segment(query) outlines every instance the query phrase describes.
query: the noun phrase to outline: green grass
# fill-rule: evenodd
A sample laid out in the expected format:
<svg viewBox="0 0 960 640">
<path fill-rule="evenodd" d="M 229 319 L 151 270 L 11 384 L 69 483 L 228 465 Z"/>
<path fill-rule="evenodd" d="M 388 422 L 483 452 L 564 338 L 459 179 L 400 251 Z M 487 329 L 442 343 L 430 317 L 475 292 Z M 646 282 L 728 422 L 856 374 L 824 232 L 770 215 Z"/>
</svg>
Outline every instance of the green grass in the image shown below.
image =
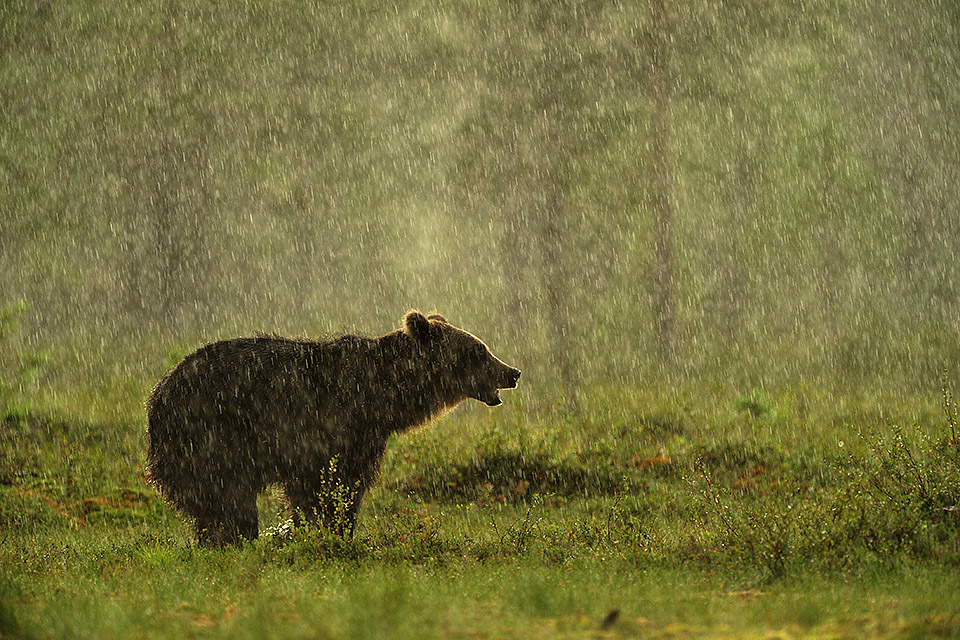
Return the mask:
<svg viewBox="0 0 960 640">
<path fill-rule="evenodd" d="M 0 638 L 303 637 L 960 637 L 960 471 L 955 419 L 946 417 L 937 398 L 912 398 L 890 406 L 823 395 L 797 410 L 797 394 L 713 393 L 709 396 L 658 396 L 653 390 L 597 389 L 587 394 L 579 415 L 532 404 L 520 392 L 498 411 L 468 406 L 431 427 L 393 442 L 379 483 L 365 501 L 356 537 L 346 542 L 319 530 L 297 530 L 292 539 L 268 535 L 241 548 L 207 551 L 196 548 L 187 526 L 142 479 L 144 437 L 136 392 L 112 414 L 135 418 L 69 418 L 67 401 L 56 405 L 61 417 L 41 413 L 8 417 L 0 435 Z M 278 491 L 267 491 L 261 499 L 262 530 L 286 518 Z"/>
</svg>

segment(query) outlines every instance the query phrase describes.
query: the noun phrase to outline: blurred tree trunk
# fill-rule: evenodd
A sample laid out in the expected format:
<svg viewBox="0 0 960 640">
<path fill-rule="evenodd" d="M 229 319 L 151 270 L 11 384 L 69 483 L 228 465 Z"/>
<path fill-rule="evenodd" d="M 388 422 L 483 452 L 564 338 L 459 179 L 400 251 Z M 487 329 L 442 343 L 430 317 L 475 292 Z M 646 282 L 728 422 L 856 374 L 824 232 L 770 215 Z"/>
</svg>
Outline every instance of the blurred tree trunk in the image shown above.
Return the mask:
<svg viewBox="0 0 960 640">
<path fill-rule="evenodd" d="M 532 148 L 533 141 L 521 140 L 515 148 L 514 184 L 508 187 L 506 215 L 511 218 L 503 242 L 504 268 L 512 282 L 505 302 L 513 326 L 522 328 L 535 314 L 528 306 L 539 304 L 540 315 L 549 334 L 549 363 L 559 377 L 566 407 L 574 412 L 577 408 L 577 381 L 574 364 L 575 352 L 570 329 L 569 319 L 572 312 L 571 279 L 567 266 L 569 257 L 564 250 L 564 236 L 567 232 L 563 201 L 566 194 L 565 177 L 557 162 L 546 159 Z M 519 330 L 512 337 L 519 341 L 524 332 Z M 547 123 L 548 130 L 556 129 L 556 123 Z M 532 285 L 537 291 L 532 296 L 527 288 Z M 530 283 L 523 277 L 530 268 Z M 557 139 L 548 135 L 550 142 Z"/>
<path fill-rule="evenodd" d="M 312 191 L 302 178 L 291 189 L 287 200 L 281 203 L 280 210 L 286 233 L 291 240 L 289 265 L 290 271 L 288 276 L 296 294 L 291 297 L 289 304 L 293 316 L 299 321 L 313 321 L 316 286 L 314 276 L 321 261 L 318 257 L 317 247 L 318 225 L 313 213 L 314 207 Z"/>
<path fill-rule="evenodd" d="M 483 61 L 479 71 L 476 115 L 465 123 L 462 159 L 457 168 L 456 180 L 470 179 L 480 194 L 490 194 L 503 213 L 504 223 L 500 241 L 506 295 L 502 303 L 508 317 L 522 330 L 514 335 L 517 343 L 530 337 L 524 326 L 538 321 L 545 333 L 544 360 L 562 392 L 568 409 L 576 412 L 585 323 L 573 321 L 580 315 L 593 313 L 594 292 L 584 292 L 586 249 L 593 241 L 581 233 L 582 218 L 570 209 L 571 191 L 580 158 L 589 157 L 605 144 L 604 116 L 599 115 L 605 89 L 615 84 L 613 65 L 601 63 L 597 35 L 608 16 L 603 5 L 535 0 L 510 4 L 482 19 L 485 33 L 477 42 Z"/>
<path fill-rule="evenodd" d="M 574 368 L 575 351 L 571 333 L 570 320 L 572 302 L 570 293 L 571 281 L 567 264 L 570 257 L 563 251 L 565 227 L 563 201 L 565 194 L 565 186 L 560 175 L 546 176 L 541 187 L 542 193 L 538 203 L 537 222 L 541 261 L 540 269 L 541 287 L 545 298 L 548 326 L 551 335 L 553 363 L 560 377 L 567 409 L 578 411 L 577 392 L 577 380 Z"/>
<path fill-rule="evenodd" d="M 529 264 L 529 248 L 526 241 L 530 236 L 527 219 L 528 206 L 524 196 L 526 182 L 519 169 L 508 173 L 507 189 L 501 214 L 505 231 L 499 244 L 505 294 L 503 298 L 504 326 L 509 332 L 510 343 L 515 346 L 520 345 L 525 332 L 524 327 L 529 325 L 529 288 L 527 282 L 527 276 Z"/>
<path fill-rule="evenodd" d="M 673 254 L 674 203 L 670 129 L 670 98 L 671 90 L 670 63 L 671 27 L 665 0 L 652 0 L 651 9 L 652 43 L 653 127 L 654 132 L 653 147 L 654 180 L 653 199 L 655 222 L 654 313 L 660 356 L 667 365 L 673 364 L 676 359 L 675 328 L 675 293 Z"/>
<path fill-rule="evenodd" d="M 204 288 L 201 278 L 203 238 L 199 212 L 206 203 L 200 195 L 205 191 L 203 177 L 204 170 L 200 139 L 205 132 L 189 129 L 193 114 L 182 112 L 183 106 L 191 104 L 192 96 L 187 93 L 193 87 L 183 76 L 178 26 L 181 19 L 178 2 L 171 0 L 163 5 L 158 71 L 160 92 L 159 117 L 156 126 L 157 141 L 152 174 L 153 192 L 151 196 L 156 263 L 156 311 L 161 322 L 168 326 L 195 328 L 201 315 L 200 302 Z M 184 138 L 191 135 L 195 138 L 188 142 Z"/>
<path fill-rule="evenodd" d="M 571 62 L 577 59 L 582 42 L 579 38 L 583 17 L 564 7 L 541 1 L 529 5 L 532 30 L 552 45 L 541 51 L 530 78 L 533 85 L 532 103 L 534 107 L 532 128 L 535 145 L 522 154 L 532 169 L 535 204 L 534 238 L 538 246 L 540 286 L 542 292 L 551 343 L 552 364 L 560 378 L 567 410 L 578 411 L 578 383 L 574 365 L 577 355 L 570 320 L 574 307 L 573 282 L 569 268 L 572 257 L 569 250 L 574 247 L 565 208 L 570 170 L 570 158 L 576 154 L 578 142 L 572 131 L 583 101 L 580 88 L 572 81 Z"/>
</svg>

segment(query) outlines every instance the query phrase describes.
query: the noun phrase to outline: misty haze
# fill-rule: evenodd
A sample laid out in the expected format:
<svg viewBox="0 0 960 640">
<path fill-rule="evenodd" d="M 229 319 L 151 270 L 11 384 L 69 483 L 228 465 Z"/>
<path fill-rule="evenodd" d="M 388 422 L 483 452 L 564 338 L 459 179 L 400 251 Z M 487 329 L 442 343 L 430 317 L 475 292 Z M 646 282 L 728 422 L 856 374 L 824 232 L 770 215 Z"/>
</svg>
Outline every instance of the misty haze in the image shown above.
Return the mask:
<svg viewBox="0 0 960 640">
<path fill-rule="evenodd" d="M 458 637 L 840 635 L 882 637 L 960 634 L 960 543 L 960 444 L 954 395 L 960 387 L 960 7 L 953 2 L 570 0 L 423 3 L 148 0 L 142 3 L 0 0 L 0 637 L 181 637 L 198 631 L 218 637 Z M 523 381 L 497 382 L 438 422 L 390 439 L 377 482 L 350 509 L 350 537 L 300 519 L 275 484 L 247 500 L 246 541 L 220 550 L 197 549 L 195 527 L 147 481 L 146 399 L 163 375 L 208 342 L 264 334 L 319 341 L 396 332 L 410 309 L 435 311 L 481 338 Z M 269 383 L 253 412 L 299 434 L 317 415 L 272 406 Z M 204 465 L 230 446 L 202 424 L 179 451 L 207 445 Z M 192 383 L 200 407 L 221 379 Z M 387 412 L 374 400 L 350 411 L 379 419 Z M 219 482 L 226 476 L 204 468 L 184 475 Z"/>
</svg>

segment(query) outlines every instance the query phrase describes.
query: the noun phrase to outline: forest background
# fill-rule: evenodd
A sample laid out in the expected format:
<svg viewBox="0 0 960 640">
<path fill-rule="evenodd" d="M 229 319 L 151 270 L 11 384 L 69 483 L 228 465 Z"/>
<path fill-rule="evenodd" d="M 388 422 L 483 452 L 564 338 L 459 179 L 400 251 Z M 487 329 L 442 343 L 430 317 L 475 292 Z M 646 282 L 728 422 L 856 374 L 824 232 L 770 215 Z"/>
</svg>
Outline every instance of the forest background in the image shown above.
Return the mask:
<svg viewBox="0 0 960 640">
<path fill-rule="evenodd" d="M 800 0 L 355 2 L 156 0 L 137 2 L 0 0 L 0 636 L 13 638 L 386 637 L 960 637 L 960 430 L 955 395 L 960 385 L 960 3 Z M 411 307 L 439 311 L 525 373 L 496 410 L 470 401 L 429 429 L 393 439 L 350 541 L 313 528 L 276 536 L 290 514 L 276 486 L 259 496 L 260 540 L 221 550 L 198 550 L 189 524 L 145 481 L 145 397 L 164 371 L 202 343 L 261 330 L 290 335 L 391 332 Z"/>
<path fill-rule="evenodd" d="M 258 329 L 301 335 L 357 330 L 373 335 L 394 329 L 406 308 L 438 309 L 522 368 L 539 398 L 571 403 L 588 386 L 690 385 L 743 391 L 792 387 L 912 394 L 938 390 L 944 371 L 955 378 L 960 357 L 960 168 L 958 51 L 960 12 L 954 3 L 786 2 L 457 2 L 453 3 L 145 2 L 132 7 L 96 2 L 41 3 L 15 0 L 0 8 L 0 264 L 3 303 L 26 302 L 10 353 L 53 349 L 43 375 L 49 388 L 97 387 L 156 376 L 169 352 Z"/>
</svg>

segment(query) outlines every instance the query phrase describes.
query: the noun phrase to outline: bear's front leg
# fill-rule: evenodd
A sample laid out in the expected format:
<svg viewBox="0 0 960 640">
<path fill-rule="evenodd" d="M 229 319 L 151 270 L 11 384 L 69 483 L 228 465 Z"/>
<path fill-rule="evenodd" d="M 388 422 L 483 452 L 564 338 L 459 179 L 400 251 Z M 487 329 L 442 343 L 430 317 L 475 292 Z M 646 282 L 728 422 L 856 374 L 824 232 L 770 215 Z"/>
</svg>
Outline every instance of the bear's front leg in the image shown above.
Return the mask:
<svg viewBox="0 0 960 640">
<path fill-rule="evenodd" d="M 312 525 L 318 521 L 326 528 L 340 537 L 352 537 L 362 492 L 357 486 L 351 488 L 337 481 L 318 482 L 313 485 L 300 481 L 289 481 L 284 484 L 287 497 L 293 510 L 293 522 L 296 527 L 304 523 Z"/>
<path fill-rule="evenodd" d="M 322 509 L 321 514 L 321 520 L 324 526 L 342 538 L 352 539 L 355 531 L 356 522 L 363 491 L 360 485 L 355 484 L 352 490 L 345 485 L 338 485 L 338 490 L 334 496 L 326 501 L 321 500 Z"/>
<path fill-rule="evenodd" d="M 290 481 L 284 482 L 284 490 L 293 512 L 293 527 L 298 527 L 304 524 L 315 524 L 320 510 L 320 503 L 318 494 L 303 481 Z"/>
</svg>

